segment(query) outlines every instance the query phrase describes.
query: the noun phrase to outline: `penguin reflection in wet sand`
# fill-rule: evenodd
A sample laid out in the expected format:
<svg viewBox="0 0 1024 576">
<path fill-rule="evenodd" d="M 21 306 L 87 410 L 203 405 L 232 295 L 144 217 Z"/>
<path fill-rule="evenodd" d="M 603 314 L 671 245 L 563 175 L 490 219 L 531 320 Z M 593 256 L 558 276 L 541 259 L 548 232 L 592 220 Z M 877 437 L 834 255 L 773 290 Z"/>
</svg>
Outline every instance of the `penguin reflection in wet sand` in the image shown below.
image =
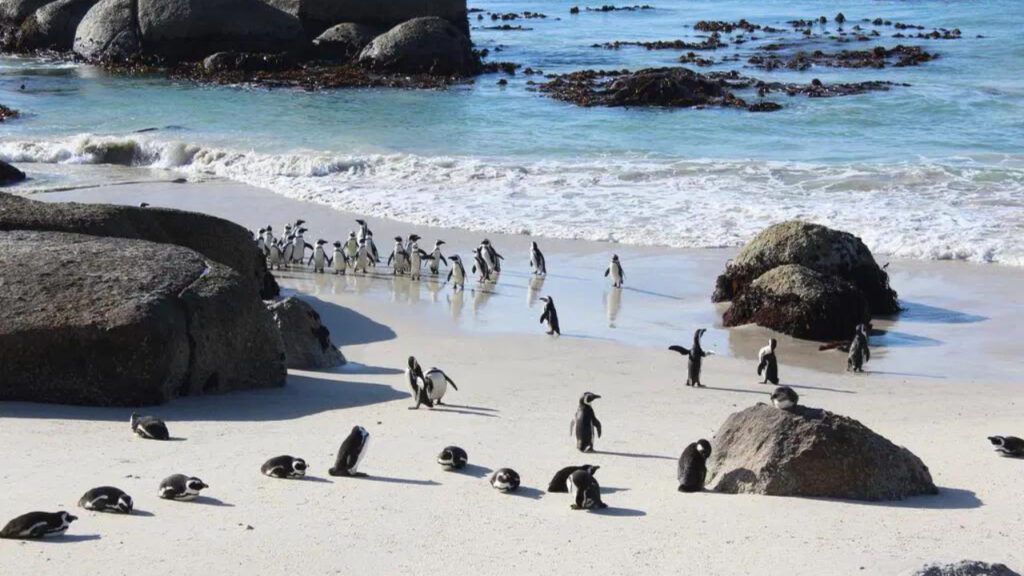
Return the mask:
<svg viewBox="0 0 1024 576">
<path fill-rule="evenodd" d="M 295 479 L 302 478 L 306 475 L 307 465 L 303 459 L 293 457 L 289 455 L 282 455 L 267 460 L 261 467 L 261 473 L 269 477 L 285 479 Z"/>
<path fill-rule="evenodd" d="M 611 262 L 604 275 L 606 277 L 611 276 L 613 283 L 613 287 L 620 288 L 623 286 L 624 278 L 624 273 L 618 255 L 613 255 Z"/>
<path fill-rule="evenodd" d="M 133 413 L 130 418 L 130 422 L 132 431 L 142 438 L 158 440 L 169 440 L 169 434 L 166 425 L 163 421 L 152 416 L 143 416 Z"/>
<path fill-rule="evenodd" d="M 993 436 L 988 438 L 991 443 L 995 446 L 997 452 L 1005 456 L 1015 457 L 1019 458 L 1024 457 L 1024 439 L 1012 436 Z"/>
<path fill-rule="evenodd" d="M 711 445 L 707 440 L 703 439 L 688 445 L 679 457 L 677 475 L 679 492 L 699 492 L 703 490 L 706 481 L 707 471 L 706 461 L 711 455 Z"/>
<path fill-rule="evenodd" d="M 856 328 L 855 334 L 850 346 L 848 357 L 848 364 L 847 371 L 859 372 L 863 372 L 863 364 L 870 360 L 870 352 L 868 342 L 867 330 L 865 324 L 859 324 Z"/>
<path fill-rule="evenodd" d="M 328 471 L 331 476 L 353 477 L 366 476 L 366 474 L 358 472 L 357 468 L 366 454 L 369 434 L 362 426 L 355 426 L 349 435 L 343 442 L 339 449 L 334 466 Z"/>
<path fill-rule="evenodd" d="M 600 467 L 593 465 L 585 464 L 580 466 L 570 466 L 562 468 L 554 475 L 547 488 L 547 492 L 552 493 L 569 493 L 571 486 L 570 477 L 575 472 L 579 470 L 586 470 L 592 477 Z"/>
<path fill-rule="evenodd" d="M 771 383 L 776 385 L 779 383 L 777 359 L 775 352 L 777 345 L 777 340 L 770 337 L 768 345 L 760 349 L 758 356 L 759 360 L 757 371 L 758 376 L 764 374 L 763 384 Z"/>
<path fill-rule="evenodd" d="M 36 539 L 63 534 L 67 530 L 71 523 L 77 520 L 78 518 L 64 511 L 51 513 L 38 511 L 24 514 L 13 519 L 0 530 L 0 538 L 13 539 Z"/>
<path fill-rule="evenodd" d="M 578 450 L 582 452 L 593 452 L 594 436 L 595 432 L 599 439 L 602 433 L 601 423 L 597 418 L 591 405 L 594 400 L 602 398 L 601 396 L 586 391 L 580 398 L 577 411 L 575 416 L 571 423 L 571 433 L 576 436 Z"/>
<path fill-rule="evenodd" d="M 570 481 L 576 491 L 575 502 L 570 507 L 575 510 L 586 510 L 603 509 L 609 507 L 601 499 L 599 482 L 590 474 L 588 470 L 581 469 L 572 473 L 570 477 Z"/>
<path fill-rule="evenodd" d="M 114 513 L 131 514 L 133 507 L 133 500 L 127 493 L 115 487 L 107 486 L 103 486 L 91 489 L 84 494 L 78 502 L 78 506 L 88 510 Z"/>
<path fill-rule="evenodd" d="M 560 328 L 558 316 L 552 297 L 543 297 L 539 299 L 545 303 L 545 307 L 540 319 L 540 323 L 544 323 L 547 322 L 548 328 L 547 334 L 551 335 L 555 334 L 560 335 Z"/>
<path fill-rule="evenodd" d="M 714 354 L 710 351 L 704 351 L 701 346 L 700 339 L 707 329 L 697 329 L 694 335 L 692 348 L 688 349 L 677 345 L 670 346 L 669 350 L 675 351 L 685 356 L 688 356 L 688 375 L 686 383 L 687 386 L 704 387 L 700 382 L 702 363 L 704 357 Z"/>
<path fill-rule="evenodd" d="M 797 405 L 799 398 L 798 394 L 791 388 L 787 386 L 780 386 L 775 389 L 771 396 L 774 407 L 785 410 L 795 407 Z"/>
<path fill-rule="evenodd" d="M 530 261 L 530 265 L 533 271 L 533 274 L 542 276 L 546 275 L 546 264 L 544 256 L 538 246 L 536 241 L 531 242 Z"/>
</svg>

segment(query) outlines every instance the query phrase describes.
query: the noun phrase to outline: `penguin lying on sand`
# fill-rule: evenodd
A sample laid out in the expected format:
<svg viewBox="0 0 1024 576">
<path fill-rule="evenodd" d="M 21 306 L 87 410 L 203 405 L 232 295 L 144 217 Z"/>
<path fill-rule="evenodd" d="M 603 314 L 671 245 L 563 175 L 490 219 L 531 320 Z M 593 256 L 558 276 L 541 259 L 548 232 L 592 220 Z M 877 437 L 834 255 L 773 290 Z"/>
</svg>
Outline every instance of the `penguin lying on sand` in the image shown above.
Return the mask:
<svg viewBox="0 0 1024 576">
<path fill-rule="evenodd" d="M 13 519 L 0 530 L 0 538 L 13 539 L 35 539 L 62 534 L 67 530 L 71 523 L 79 518 L 63 511 L 52 513 L 36 511 L 24 514 Z"/>
<path fill-rule="evenodd" d="M 781 386 L 776 388 L 771 395 L 771 399 L 775 407 L 784 410 L 792 408 L 797 405 L 799 397 L 797 393 L 791 388 L 787 386 Z"/>
<path fill-rule="evenodd" d="M 468 462 L 468 456 L 465 450 L 456 446 L 448 446 L 443 449 L 437 458 L 437 462 L 446 470 L 459 470 L 465 467 Z"/>
<path fill-rule="evenodd" d="M 510 468 L 502 468 L 491 474 L 490 483 L 493 488 L 502 492 L 514 492 L 519 488 L 521 481 L 518 473 Z"/>
<path fill-rule="evenodd" d="M 78 506 L 86 509 L 95 511 L 127 514 L 131 514 L 133 507 L 133 501 L 131 497 L 122 490 L 115 487 L 107 486 L 103 486 L 91 489 L 84 494 L 78 502 Z"/>
<path fill-rule="evenodd" d="M 166 478 L 161 482 L 158 493 L 161 498 L 173 500 L 186 501 L 195 500 L 200 494 L 200 490 L 210 487 L 198 478 L 186 476 L 182 474 L 175 474 Z"/>
<path fill-rule="evenodd" d="M 988 438 L 991 443 L 996 447 L 996 451 L 1004 456 L 1017 457 L 1024 457 L 1024 439 L 1013 436 L 993 436 Z"/>
<path fill-rule="evenodd" d="M 161 420 L 152 416 L 141 416 L 133 413 L 130 418 L 130 422 L 132 431 L 142 438 L 160 440 L 169 440 L 169 435 L 168 430 L 165 423 Z"/>
<path fill-rule="evenodd" d="M 267 460 L 261 467 L 261 473 L 269 477 L 287 479 L 295 479 L 304 477 L 307 469 L 307 464 L 303 459 L 294 457 L 287 455 L 282 455 Z"/>
</svg>

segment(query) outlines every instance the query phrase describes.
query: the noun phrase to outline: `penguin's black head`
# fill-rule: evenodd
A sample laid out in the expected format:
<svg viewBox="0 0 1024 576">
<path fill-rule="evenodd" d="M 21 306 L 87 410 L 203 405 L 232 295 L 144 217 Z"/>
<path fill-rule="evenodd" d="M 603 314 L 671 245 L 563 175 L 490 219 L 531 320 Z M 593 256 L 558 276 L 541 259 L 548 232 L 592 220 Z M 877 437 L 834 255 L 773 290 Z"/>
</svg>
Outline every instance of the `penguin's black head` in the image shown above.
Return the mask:
<svg viewBox="0 0 1024 576">
<path fill-rule="evenodd" d="M 186 487 L 187 491 L 191 493 L 198 494 L 200 490 L 204 489 L 209 487 L 203 481 L 195 477 L 190 477 L 186 482 Z"/>
<path fill-rule="evenodd" d="M 414 242 L 419 240 L 421 237 L 415 234 L 411 234 L 409 237 L 409 240 Z"/>
<path fill-rule="evenodd" d="M 350 238 L 355 236 L 356 235 L 354 231 L 350 231 L 349 234 L 349 236 Z"/>
<path fill-rule="evenodd" d="M 326 240 L 320 239 L 317 241 L 317 245 L 322 245 L 327 243 Z"/>
<path fill-rule="evenodd" d="M 988 437 L 988 439 L 992 445 L 997 446 L 1002 446 L 1004 443 L 1004 438 L 1001 436 L 991 436 L 993 437 Z"/>
<path fill-rule="evenodd" d="M 580 397 L 580 402 L 583 404 L 590 405 L 594 400 L 602 398 L 601 396 L 590 392 L 586 392 Z"/>
<path fill-rule="evenodd" d="M 490 245 L 490 240 L 485 238 L 482 242 L 482 244 L 486 246 Z"/>
<path fill-rule="evenodd" d="M 306 221 L 302 219 L 299 219 L 295 221 L 295 226 L 299 226 L 303 225 Z"/>
<path fill-rule="evenodd" d="M 619 260 L 619 258 L 617 254 L 613 254 L 612 259 L 613 262 L 618 262 Z"/>
<path fill-rule="evenodd" d="M 777 346 L 778 342 L 776 338 L 770 338 L 769 344 L 771 349 L 771 350 L 775 350 Z"/>
<path fill-rule="evenodd" d="M 418 362 L 413 355 L 408 358 L 408 365 L 409 369 L 414 370 L 415 370 L 419 367 Z"/>
<path fill-rule="evenodd" d="M 435 246 L 440 246 L 446 244 L 446 242 L 442 240 L 438 240 L 435 242 Z"/>
<path fill-rule="evenodd" d="M 580 469 L 585 471 L 592 476 L 594 476 L 601 466 L 593 465 L 586 464 L 582 466 L 581 465 Z"/>
<path fill-rule="evenodd" d="M 357 219 L 355 220 L 358 224 L 363 225 L 365 224 L 365 221 L 361 219 Z"/>
<path fill-rule="evenodd" d="M 700 341 L 703 335 L 707 330 L 702 328 L 696 330 L 694 334 L 694 347 L 699 349 L 700 345 Z"/>
<path fill-rule="evenodd" d="M 404 239 L 400 236 L 396 236 L 394 239 L 396 240 L 394 241 L 401 243 L 403 240 Z"/>
<path fill-rule="evenodd" d="M 449 258 L 449 259 L 460 263 L 461 259 L 459 255 L 451 255 Z"/>
<path fill-rule="evenodd" d="M 712 451 L 711 445 L 706 439 L 700 439 L 697 443 L 697 450 L 700 455 L 705 459 L 710 458 Z"/>
<path fill-rule="evenodd" d="M 334 247 L 339 248 L 343 245 L 342 244 L 340 241 L 335 241 L 333 244 Z"/>
<path fill-rule="evenodd" d="M 364 428 L 358 425 L 353 427 L 352 433 L 354 434 L 358 434 L 364 438 L 368 436 L 369 435 L 368 431 Z"/>
</svg>

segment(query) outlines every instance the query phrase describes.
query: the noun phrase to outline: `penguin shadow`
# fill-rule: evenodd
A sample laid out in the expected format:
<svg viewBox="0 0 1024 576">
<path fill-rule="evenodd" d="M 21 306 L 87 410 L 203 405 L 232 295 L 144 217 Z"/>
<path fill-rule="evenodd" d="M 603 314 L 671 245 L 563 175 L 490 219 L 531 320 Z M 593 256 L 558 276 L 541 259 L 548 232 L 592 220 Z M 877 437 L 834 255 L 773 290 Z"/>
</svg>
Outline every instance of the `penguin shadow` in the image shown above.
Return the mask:
<svg viewBox="0 0 1024 576">
<path fill-rule="evenodd" d="M 899 501 L 868 501 L 822 498 L 810 498 L 808 499 L 871 506 L 893 508 L 943 510 L 960 510 L 981 508 L 985 503 L 977 497 L 975 492 L 969 490 L 944 487 L 939 487 L 938 495 L 922 495 L 909 497 Z"/>
<path fill-rule="evenodd" d="M 641 517 L 646 516 L 646 512 L 637 509 L 623 508 L 609 506 L 608 508 L 598 509 L 593 509 L 588 512 L 599 516 L 622 517 Z"/>
<path fill-rule="evenodd" d="M 452 471 L 452 472 L 463 475 L 479 478 L 484 478 L 489 476 L 494 471 L 491 469 L 483 466 L 472 464 L 467 464 L 461 469 Z"/>
<path fill-rule="evenodd" d="M 932 338 L 903 332 L 888 330 L 874 329 L 871 334 L 870 346 L 874 348 L 895 348 L 918 347 L 931 347 L 943 345 L 942 341 Z"/>
<path fill-rule="evenodd" d="M 857 391 L 849 390 L 816 386 L 791 384 L 784 382 L 780 382 L 779 386 L 788 386 L 792 388 L 801 390 L 805 389 L 832 392 L 846 394 L 857 394 Z M 770 394 L 774 389 L 776 385 L 768 383 L 770 384 L 764 384 L 765 392 Z"/>
<path fill-rule="evenodd" d="M 443 404 L 427 410 L 430 412 L 436 412 L 462 414 L 494 418 L 500 417 L 494 413 L 498 411 L 485 408 L 447 404 Z"/>
<path fill-rule="evenodd" d="M 535 500 L 541 499 L 545 493 L 544 491 L 531 487 L 521 486 L 514 491 L 502 493 L 509 496 L 511 496 Z"/>
<path fill-rule="evenodd" d="M 773 387 L 769 388 L 769 385 L 765 385 L 765 390 L 753 390 L 734 388 L 710 386 L 704 385 L 706 386 L 697 387 L 697 389 L 701 389 L 718 391 L 740 393 L 756 394 L 760 395 L 768 393 L 775 389 Z"/>
<path fill-rule="evenodd" d="M 438 486 L 442 484 L 433 480 L 423 480 L 403 478 L 391 477 L 376 475 L 368 475 L 360 478 L 364 480 L 376 482 L 397 484 L 419 486 Z"/>
<path fill-rule="evenodd" d="M 942 380 L 946 380 L 947 376 L 913 372 L 886 371 L 878 370 L 874 370 L 864 369 L 863 375 L 873 374 L 917 378 L 933 379 Z"/>
<path fill-rule="evenodd" d="M 137 508 L 133 508 L 132 513 L 126 516 L 135 517 L 146 517 L 146 518 L 155 516 L 155 514 L 146 510 L 141 510 Z"/>
<path fill-rule="evenodd" d="M 102 536 L 98 534 L 68 534 L 66 533 L 58 536 L 36 539 L 31 541 L 46 544 L 67 544 L 100 540 Z"/>
<path fill-rule="evenodd" d="M 213 497 L 207 496 L 200 496 L 191 501 L 192 504 L 198 504 L 210 506 L 221 507 L 234 507 L 234 505 Z"/>
<path fill-rule="evenodd" d="M 658 455 L 638 453 L 621 452 L 607 451 L 593 450 L 592 453 L 602 455 L 623 457 L 639 459 L 660 459 L 677 461 L 679 457 L 673 457 Z"/>
<path fill-rule="evenodd" d="M 378 366 L 372 366 L 351 362 L 347 363 L 333 370 L 333 372 L 341 374 L 368 375 L 392 375 L 405 373 L 400 369 Z"/>
<path fill-rule="evenodd" d="M 620 492 L 629 491 L 629 488 L 623 488 L 613 487 L 601 486 L 601 494 L 612 494 Z"/>
<path fill-rule="evenodd" d="M 916 302 L 900 301 L 903 310 L 891 318 L 904 322 L 911 322 L 933 324 L 961 324 L 982 322 L 990 319 L 988 317 L 966 313 Z"/>
<path fill-rule="evenodd" d="M 319 483 L 333 483 L 333 481 L 329 479 L 321 477 L 306 475 L 299 480 L 300 482 Z"/>
</svg>

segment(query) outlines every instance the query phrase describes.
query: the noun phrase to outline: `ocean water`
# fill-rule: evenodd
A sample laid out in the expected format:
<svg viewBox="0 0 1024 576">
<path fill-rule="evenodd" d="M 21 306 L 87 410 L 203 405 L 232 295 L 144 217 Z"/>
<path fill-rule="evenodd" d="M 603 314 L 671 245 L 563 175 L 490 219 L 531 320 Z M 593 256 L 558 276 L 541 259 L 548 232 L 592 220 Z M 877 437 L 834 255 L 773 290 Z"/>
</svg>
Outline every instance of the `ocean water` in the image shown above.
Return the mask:
<svg viewBox="0 0 1024 576">
<path fill-rule="evenodd" d="M 683 50 L 601 49 L 591 45 L 610 41 L 701 39 L 693 24 L 702 19 L 739 20 L 787 29 L 786 20 L 829 16 L 828 32 L 837 28 L 831 18 L 840 10 L 847 18 L 846 29 L 877 17 L 933 28 L 960 28 L 963 37 L 955 40 L 895 39 L 893 27 L 879 26 L 881 36 L 872 42 L 801 42 L 797 49 L 843 50 L 918 43 L 941 57 L 916 68 L 852 69 L 815 68 L 805 71 L 761 71 L 744 63 L 760 44 L 799 36 L 754 33 L 762 39 L 728 46 L 706 55 L 740 57 L 705 70 L 734 70 L 759 78 L 789 82 L 887 80 L 910 84 L 882 92 L 828 99 L 771 95 L 784 109 L 766 115 L 726 109 L 681 110 L 579 108 L 528 90 L 527 81 L 541 78 L 518 73 L 502 88 L 495 73 L 446 91 L 348 90 L 318 92 L 244 87 L 207 87 L 155 77 L 118 78 L 91 67 L 28 58 L 0 57 L 0 103 L 22 110 L 25 118 L 0 124 L 0 157 L 18 164 L 33 176 L 23 189 L 41 191 L 107 182 L 166 177 L 227 178 L 270 188 L 278 193 L 380 217 L 461 228 L 681 247 L 722 247 L 742 244 L 768 223 L 802 217 L 858 233 L 878 254 L 925 259 L 956 259 L 1024 266 L 1024 9 L 1017 0 L 946 1 L 652 1 L 653 11 L 568 14 L 575 2 L 487 0 L 470 2 L 470 7 L 499 12 L 543 11 L 549 18 L 512 21 L 529 31 L 482 30 L 494 22 L 471 18 L 473 41 L 496 59 L 555 73 L 591 68 L 616 69 L 673 65 Z"/>
</svg>

